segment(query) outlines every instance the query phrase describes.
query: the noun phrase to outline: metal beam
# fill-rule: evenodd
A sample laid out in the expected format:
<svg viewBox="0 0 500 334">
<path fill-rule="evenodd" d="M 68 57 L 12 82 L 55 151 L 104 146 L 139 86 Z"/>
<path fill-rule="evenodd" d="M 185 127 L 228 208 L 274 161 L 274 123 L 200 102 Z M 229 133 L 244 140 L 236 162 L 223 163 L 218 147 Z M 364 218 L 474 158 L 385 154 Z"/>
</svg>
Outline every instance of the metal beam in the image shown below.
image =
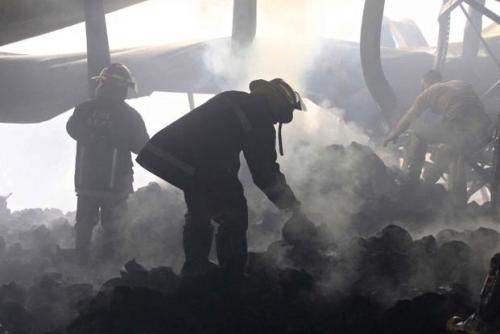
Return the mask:
<svg viewBox="0 0 500 334">
<path fill-rule="evenodd" d="M 452 1 L 443 0 L 442 11 L 443 14 L 440 15 L 438 20 L 439 22 L 439 33 L 437 45 L 437 50 L 435 59 L 434 64 L 434 69 L 442 72 L 445 66 L 449 43 L 449 38 L 451 17 L 450 12 L 445 10 L 449 5 Z"/>
<path fill-rule="evenodd" d="M 443 4 L 440 11 L 439 18 L 443 17 L 447 15 L 451 14 L 451 12 L 461 4 L 464 0 L 449 0 Z"/>
<path fill-rule="evenodd" d="M 495 23 L 500 24 L 500 16 L 495 13 L 489 9 L 484 5 L 481 4 L 475 0 L 462 0 L 467 4 L 475 9 L 495 22 Z"/>
<path fill-rule="evenodd" d="M 460 7 L 467 19 L 472 29 L 474 29 L 476 33 L 493 62 L 494 62 L 499 70 L 500 70 L 500 61 L 495 55 L 493 51 L 489 46 L 485 39 L 482 37 L 482 33 L 479 27 L 476 27 L 470 16 L 465 9 L 461 3 Z"/>
<path fill-rule="evenodd" d="M 481 99 L 483 100 L 487 98 L 498 89 L 499 86 L 500 88 L 500 80 L 499 80 L 496 82 L 487 90 L 481 95 Z"/>
<path fill-rule="evenodd" d="M 96 83 L 91 77 L 98 75 L 102 69 L 110 64 L 111 60 L 104 9 L 103 0 L 84 0 L 87 43 L 87 62 L 88 78 L 89 96 L 93 97 L 95 93 Z"/>
<path fill-rule="evenodd" d="M 468 13 L 470 20 L 467 21 L 464 31 L 462 54 L 462 59 L 465 66 L 465 70 L 469 78 L 473 77 L 476 65 L 476 61 L 478 53 L 481 43 L 480 35 L 478 35 L 476 27 L 482 27 L 482 13 L 469 6 Z M 485 0 L 477 0 L 480 4 L 484 5 Z"/>
<path fill-rule="evenodd" d="M 444 3 L 441 9 L 439 16 L 440 18 L 446 15 L 449 15 L 450 13 L 464 2 L 468 4 L 471 7 L 475 9 L 492 20 L 498 24 L 500 24 L 500 16 L 495 13 L 489 9 L 483 4 L 475 0 L 449 0 Z"/>
</svg>

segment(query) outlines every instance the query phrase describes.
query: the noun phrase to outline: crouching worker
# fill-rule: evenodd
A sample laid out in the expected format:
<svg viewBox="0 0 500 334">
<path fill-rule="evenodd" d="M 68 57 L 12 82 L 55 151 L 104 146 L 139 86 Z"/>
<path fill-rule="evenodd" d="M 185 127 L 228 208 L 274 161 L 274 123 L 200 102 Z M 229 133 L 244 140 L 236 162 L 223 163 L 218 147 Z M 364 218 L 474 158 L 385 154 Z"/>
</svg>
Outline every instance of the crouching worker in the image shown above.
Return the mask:
<svg viewBox="0 0 500 334">
<path fill-rule="evenodd" d="M 185 255 L 185 263 L 182 270 L 183 276 L 194 276 L 205 273 L 215 266 L 208 260 L 213 234 L 211 219 L 218 224 L 216 239 L 216 251 L 219 264 L 224 272 L 238 275 L 244 272 L 247 259 L 247 243 L 246 234 L 248 223 L 248 210 L 243 188 L 238 178 L 240 151 L 244 154 L 255 183 L 279 209 L 298 211 L 300 205 L 276 162 L 277 156 L 275 147 L 276 135 L 274 124 L 292 122 L 294 109 L 306 110 L 300 95 L 281 79 L 275 79 L 271 81 L 257 80 L 250 83 L 250 94 L 238 91 L 229 91 L 219 94 L 165 128 L 153 137 L 140 153 L 137 160 L 143 167 L 184 191 L 187 211 L 183 233 L 183 244 Z"/>
<path fill-rule="evenodd" d="M 471 85 L 459 80 L 443 81 L 440 73 L 433 70 L 426 73 L 422 80 L 423 91 L 416 99 L 412 106 L 384 142 L 384 146 L 395 140 L 408 129 L 415 119 L 422 115 L 425 111 L 429 110 L 439 116 L 438 121 L 416 129 L 411 132 L 409 147 L 406 148 L 404 163 L 409 183 L 414 184 L 420 182 L 420 176 L 429 144 L 441 144 L 441 155 L 434 157 L 434 168 L 424 174 L 424 181 L 431 184 L 436 182 L 447 169 L 451 161 L 459 154 L 469 156 L 486 144 L 491 135 L 491 120 L 485 112 L 480 98 L 474 91 Z"/>
<path fill-rule="evenodd" d="M 76 193 L 78 197 L 75 230 L 75 244 L 77 255 L 80 261 L 84 263 L 88 262 L 92 232 L 100 219 L 103 229 L 103 256 L 111 257 L 115 249 L 114 241 L 118 216 L 126 209 L 126 201 L 132 190 L 133 176 L 131 152 L 138 153 L 149 139 L 144 122 L 140 114 L 125 102 L 130 87 L 134 87 L 135 83 L 130 72 L 125 66 L 115 63 L 102 70 L 101 74 L 95 78 L 99 82 L 96 91 L 96 98 L 79 105 L 75 109 L 67 124 L 67 130 L 71 137 L 77 141 L 77 150 L 75 180 Z"/>
</svg>

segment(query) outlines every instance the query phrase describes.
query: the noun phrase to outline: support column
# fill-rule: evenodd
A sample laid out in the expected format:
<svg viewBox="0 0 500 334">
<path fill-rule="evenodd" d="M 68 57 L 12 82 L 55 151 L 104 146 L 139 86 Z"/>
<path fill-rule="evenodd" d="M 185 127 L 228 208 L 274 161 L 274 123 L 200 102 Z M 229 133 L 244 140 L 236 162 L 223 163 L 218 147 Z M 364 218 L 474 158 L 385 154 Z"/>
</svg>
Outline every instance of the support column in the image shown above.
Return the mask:
<svg viewBox="0 0 500 334">
<path fill-rule="evenodd" d="M 450 29 L 451 11 L 462 2 L 460 1 L 453 1 L 443 0 L 443 5 L 442 5 L 439 17 L 439 31 L 436 56 L 434 63 L 434 69 L 443 72 L 446 63 L 446 59 L 448 50 Z"/>
<path fill-rule="evenodd" d="M 482 30 L 482 13 L 478 11 L 471 7 L 469 7 L 468 14 L 469 12 L 470 22 L 468 19 L 467 21 L 464 33 L 462 57 L 464 63 L 464 67 L 467 72 L 468 79 L 469 81 L 474 74 L 474 70 L 478 52 L 480 47 L 481 40 L 476 31 L 477 29 Z M 477 0 L 478 3 L 484 6 L 486 0 Z"/>
<path fill-rule="evenodd" d="M 192 110 L 196 108 L 195 102 L 194 99 L 194 94 L 192 93 L 188 93 L 188 99 L 190 110 Z"/>
<path fill-rule="evenodd" d="M 236 44 L 237 47 L 247 47 L 252 43 L 256 35 L 257 21 L 257 0 L 233 0 L 233 14 L 232 37 L 233 44 Z"/>
<path fill-rule="evenodd" d="M 105 15 L 103 0 L 84 0 L 87 43 L 87 60 L 89 96 L 93 98 L 95 94 L 96 82 L 90 78 L 97 75 L 98 75 L 103 68 L 109 65 L 111 61 Z"/>
</svg>

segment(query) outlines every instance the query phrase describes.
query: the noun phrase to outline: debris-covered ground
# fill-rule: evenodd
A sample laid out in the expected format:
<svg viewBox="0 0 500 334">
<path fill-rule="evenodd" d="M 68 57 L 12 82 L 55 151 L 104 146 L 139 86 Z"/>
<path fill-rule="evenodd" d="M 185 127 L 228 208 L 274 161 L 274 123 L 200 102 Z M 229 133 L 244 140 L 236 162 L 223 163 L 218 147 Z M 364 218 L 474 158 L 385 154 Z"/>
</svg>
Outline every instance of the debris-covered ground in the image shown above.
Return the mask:
<svg viewBox="0 0 500 334">
<path fill-rule="evenodd" d="M 0 203 L 0 304 L 0 333 L 328 333 L 446 333 L 446 321 L 453 316 L 466 317 L 475 311 L 491 255 L 500 251 L 500 233 L 486 215 L 487 207 L 472 204 L 457 216 L 449 209 L 447 194 L 442 185 L 426 186 L 410 189 L 397 183 L 397 173 L 390 169 L 367 147 L 355 143 L 349 146 L 330 146 L 307 168 L 312 172 L 309 181 L 296 186 L 307 212 L 317 225 L 302 225 L 287 218 L 255 201 L 250 189 L 251 224 L 249 230 L 250 253 L 247 274 L 243 277 L 227 277 L 216 271 L 195 279 L 183 279 L 177 274 L 182 263 L 181 234 L 184 207 L 180 192 L 153 184 L 139 190 L 130 197 L 128 212 L 124 214 L 120 238 L 122 247 L 116 258 L 110 259 L 99 254 L 99 230 L 95 237 L 95 260 L 89 267 L 75 265 L 72 252 L 74 215 L 54 210 L 26 210 L 13 213 Z M 323 209 L 328 202 L 335 208 L 326 215 Z"/>
</svg>

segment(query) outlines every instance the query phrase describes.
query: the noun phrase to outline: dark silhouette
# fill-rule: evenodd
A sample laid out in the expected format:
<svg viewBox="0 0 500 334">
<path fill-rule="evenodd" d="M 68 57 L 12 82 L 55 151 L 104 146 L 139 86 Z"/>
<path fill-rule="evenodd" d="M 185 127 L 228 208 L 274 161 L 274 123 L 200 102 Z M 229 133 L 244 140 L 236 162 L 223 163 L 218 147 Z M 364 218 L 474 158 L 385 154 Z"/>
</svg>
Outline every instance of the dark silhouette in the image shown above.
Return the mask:
<svg viewBox="0 0 500 334">
<path fill-rule="evenodd" d="M 417 127 L 411 131 L 410 142 L 405 155 L 404 166 L 408 173 L 409 183 L 418 183 L 428 148 L 428 144 L 445 144 L 440 147 L 441 154 L 435 157 L 433 171 L 427 175 L 426 182 L 435 183 L 446 170 L 453 156 L 457 154 L 470 155 L 485 145 L 490 137 L 492 129 L 492 123 L 489 117 L 485 112 L 480 98 L 469 84 L 460 80 L 442 81 L 442 75 L 437 71 L 433 70 L 426 73 L 422 80 L 423 91 L 416 99 L 414 103 L 384 142 L 384 146 L 395 140 L 410 127 L 412 123 L 426 111 L 429 110 L 440 117 L 439 121 L 423 126 Z"/>
<path fill-rule="evenodd" d="M 292 122 L 294 109 L 306 110 L 299 95 L 283 79 L 275 79 L 271 81 L 259 80 L 253 81 L 250 85 L 251 93 L 230 91 L 219 94 L 156 134 L 140 153 L 137 160 L 143 167 L 183 190 L 187 207 L 186 219 L 183 234 L 183 243 L 186 259 L 183 269 L 183 274 L 189 276 L 203 273 L 214 266 L 207 260 L 212 242 L 213 229 L 211 223 L 212 218 L 218 225 L 216 240 L 218 263 L 225 272 L 239 274 L 243 272 L 247 258 L 247 245 L 246 234 L 248 223 L 247 205 L 242 186 L 238 178 L 238 172 L 240 165 L 240 152 L 243 151 L 255 183 L 279 209 L 292 209 L 295 213 L 300 214 L 300 205 L 276 162 L 277 156 L 275 147 L 276 135 L 274 124 Z M 280 135 L 280 152 L 282 148 Z"/>
<path fill-rule="evenodd" d="M 75 186 L 78 199 L 75 229 L 76 235 L 75 246 L 79 259 L 84 262 L 88 261 L 92 231 L 100 219 L 103 227 L 104 251 L 107 256 L 111 256 L 114 249 L 113 243 L 114 233 L 119 215 L 124 209 L 128 195 L 133 191 L 133 176 L 131 152 L 137 153 L 149 139 L 144 122 L 140 114 L 125 102 L 129 88 L 136 86 L 130 72 L 125 66 L 115 63 L 104 69 L 99 76 L 95 78 L 99 82 L 96 91 L 96 98 L 77 106 L 67 125 L 67 131 L 77 142 L 77 150 L 75 180 Z"/>
</svg>

